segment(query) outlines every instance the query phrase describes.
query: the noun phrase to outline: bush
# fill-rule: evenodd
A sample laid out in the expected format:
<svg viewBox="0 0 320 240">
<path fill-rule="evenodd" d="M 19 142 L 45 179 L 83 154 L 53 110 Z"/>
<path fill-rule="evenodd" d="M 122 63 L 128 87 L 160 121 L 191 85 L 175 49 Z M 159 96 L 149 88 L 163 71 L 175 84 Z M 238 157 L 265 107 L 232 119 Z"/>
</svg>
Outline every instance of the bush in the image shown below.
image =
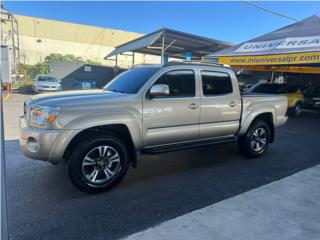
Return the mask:
<svg viewBox="0 0 320 240">
<path fill-rule="evenodd" d="M 49 61 L 58 61 L 71 62 L 75 62 L 91 64 L 95 64 L 100 65 L 100 63 L 89 60 L 90 59 L 85 60 L 80 57 L 79 57 L 72 55 L 68 54 L 70 55 L 53 54 L 49 54 L 51 55 L 46 56 L 44 62 L 48 64 Z"/>
<path fill-rule="evenodd" d="M 24 78 L 24 82 L 32 81 L 32 79 L 34 79 L 37 74 L 48 74 L 49 72 L 49 68 L 47 63 L 39 63 L 35 65 L 31 65 L 19 64 L 18 67 L 18 73 L 24 75 L 23 80 Z"/>
</svg>

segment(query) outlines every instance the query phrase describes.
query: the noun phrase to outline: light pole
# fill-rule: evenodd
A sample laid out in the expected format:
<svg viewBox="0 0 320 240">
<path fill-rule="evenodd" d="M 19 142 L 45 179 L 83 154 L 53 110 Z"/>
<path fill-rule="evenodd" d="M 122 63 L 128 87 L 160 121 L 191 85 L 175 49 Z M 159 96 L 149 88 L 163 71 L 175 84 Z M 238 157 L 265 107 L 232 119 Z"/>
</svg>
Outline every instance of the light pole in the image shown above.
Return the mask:
<svg viewBox="0 0 320 240">
<path fill-rule="evenodd" d="M 0 191 L 1 197 L 1 225 L 0 223 L 1 240 L 9 240 L 8 217 L 7 201 L 6 182 L 6 175 L 5 152 L 4 138 L 3 115 L 3 93 L 2 72 L 2 68 L 0 68 L 0 172 L 1 182 L 0 187 L 1 187 Z M 0 25 L 1 30 L 0 33 L 1 45 L 3 40 L 2 17 L 3 2 L 0 0 L 0 12 L 1 10 L 0 17 Z M 2 56 L 2 50 L 1 48 L 0 55 L 0 59 Z M 1 65 L 2 67 L 2 63 L 1 61 Z"/>
<path fill-rule="evenodd" d="M 8 219 L 7 199 L 6 182 L 6 174 L 5 153 L 4 137 L 3 116 L 3 92 L 2 77 L 2 73 L 0 69 L 0 88 L 1 92 L 0 101 L 0 155 L 1 165 L 0 163 L 1 171 L 1 240 L 9 240 Z"/>
</svg>

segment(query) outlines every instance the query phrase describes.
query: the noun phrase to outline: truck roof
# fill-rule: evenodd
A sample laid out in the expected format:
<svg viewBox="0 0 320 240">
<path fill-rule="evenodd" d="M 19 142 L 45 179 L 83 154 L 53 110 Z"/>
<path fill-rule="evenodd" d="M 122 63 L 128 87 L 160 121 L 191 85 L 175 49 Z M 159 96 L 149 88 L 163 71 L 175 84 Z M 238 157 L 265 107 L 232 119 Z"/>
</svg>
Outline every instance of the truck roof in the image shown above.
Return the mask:
<svg viewBox="0 0 320 240">
<path fill-rule="evenodd" d="M 133 66 L 134 68 L 137 67 L 152 67 L 161 68 L 171 66 L 180 66 L 178 65 L 187 66 L 185 65 L 191 66 L 189 65 L 196 66 L 202 66 L 213 67 L 217 67 L 230 68 L 230 66 L 223 64 L 213 63 L 209 62 L 195 61 L 170 61 L 170 62 L 163 64 L 140 64 Z"/>
</svg>

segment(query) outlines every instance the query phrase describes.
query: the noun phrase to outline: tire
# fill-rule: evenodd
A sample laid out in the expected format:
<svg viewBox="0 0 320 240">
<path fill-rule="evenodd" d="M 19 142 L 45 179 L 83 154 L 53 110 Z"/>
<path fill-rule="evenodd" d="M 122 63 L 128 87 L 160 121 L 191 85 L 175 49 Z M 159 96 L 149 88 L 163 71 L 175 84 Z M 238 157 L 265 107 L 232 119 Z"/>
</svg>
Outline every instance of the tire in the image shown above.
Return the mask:
<svg viewBox="0 0 320 240">
<path fill-rule="evenodd" d="M 302 113 L 302 104 L 301 103 L 297 103 L 293 109 L 293 115 L 297 117 L 301 115 Z"/>
<path fill-rule="evenodd" d="M 251 158 L 255 158 L 263 156 L 268 148 L 268 147 L 270 140 L 270 129 L 268 125 L 265 121 L 261 120 L 257 120 L 252 123 L 246 134 L 238 139 L 238 144 L 240 152 L 245 156 Z M 261 134 L 262 132 L 262 135 L 258 137 L 256 136 Z M 257 146 L 261 147 L 261 149 L 260 150 Z"/>
<path fill-rule="evenodd" d="M 129 159 L 125 143 L 119 138 L 112 136 L 99 135 L 83 141 L 76 147 L 70 157 L 68 164 L 68 171 L 71 182 L 79 189 L 86 192 L 94 193 L 107 191 L 122 181 L 128 170 L 129 166 Z"/>
</svg>

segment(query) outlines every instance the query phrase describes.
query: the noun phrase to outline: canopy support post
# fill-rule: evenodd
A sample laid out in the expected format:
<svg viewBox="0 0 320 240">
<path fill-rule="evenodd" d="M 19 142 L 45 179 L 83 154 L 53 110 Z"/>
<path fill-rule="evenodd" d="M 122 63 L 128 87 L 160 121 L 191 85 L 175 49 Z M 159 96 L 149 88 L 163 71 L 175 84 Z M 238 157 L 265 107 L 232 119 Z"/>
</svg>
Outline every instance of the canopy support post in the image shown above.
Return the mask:
<svg viewBox="0 0 320 240">
<path fill-rule="evenodd" d="M 135 52 L 132 52 L 132 66 L 134 66 L 135 62 Z"/>
<path fill-rule="evenodd" d="M 174 40 L 163 50 L 165 51 L 170 47 L 177 41 L 175 40 Z"/>
<path fill-rule="evenodd" d="M 274 79 L 275 68 L 273 67 L 270 69 L 272 70 L 271 77 L 271 83 L 273 83 Z"/>
<path fill-rule="evenodd" d="M 161 55 L 161 64 L 164 64 L 164 54 L 165 48 L 164 44 L 165 40 L 165 36 L 163 34 L 162 36 L 162 40 Z"/>
</svg>

